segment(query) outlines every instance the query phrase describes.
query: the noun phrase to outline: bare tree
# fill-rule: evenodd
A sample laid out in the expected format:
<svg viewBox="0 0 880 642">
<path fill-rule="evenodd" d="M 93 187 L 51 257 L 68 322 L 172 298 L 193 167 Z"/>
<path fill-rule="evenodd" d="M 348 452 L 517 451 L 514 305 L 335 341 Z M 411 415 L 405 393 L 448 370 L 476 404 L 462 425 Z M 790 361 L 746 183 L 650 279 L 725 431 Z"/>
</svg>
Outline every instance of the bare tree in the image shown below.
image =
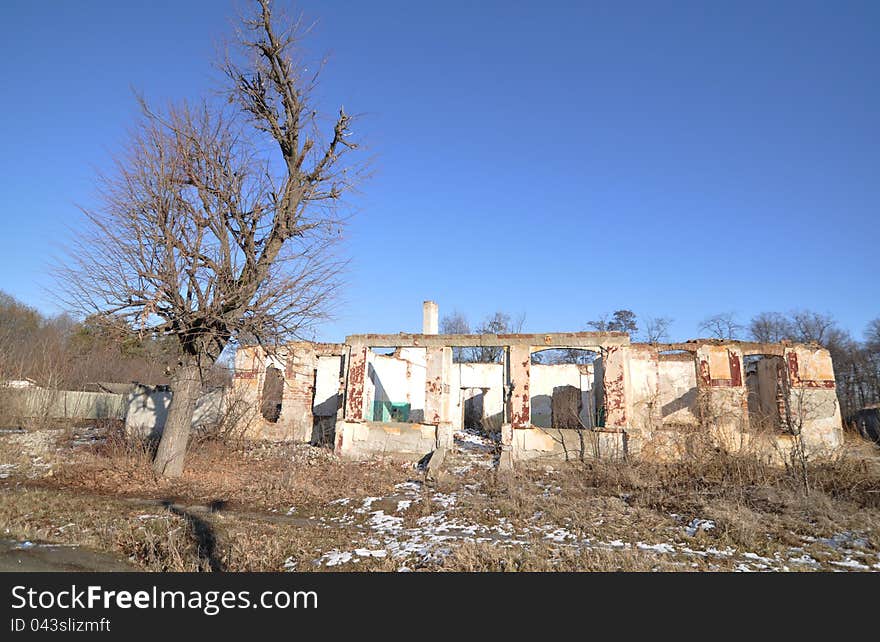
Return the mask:
<svg viewBox="0 0 880 642">
<path fill-rule="evenodd" d="M 123 320 L 140 332 L 175 337 L 178 345 L 178 362 L 170 377 L 173 399 L 153 466 L 158 475 L 176 476 L 182 472 L 194 405 L 200 391 L 201 373 L 212 365 L 230 342 L 243 339 L 271 346 L 287 338 L 300 336 L 318 320 L 325 318 L 337 285 L 340 266 L 330 249 L 344 223 L 336 211 L 340 199 L 353 185 L 357 167 L 346 163 L 347 154 L 357 147 L 350 139 L 352 119 L 341 109 L 327 139 L 320 137 L 318 115 L 311 97 L 317 74 L 307 74 L 299 53 L 300 23 L 283 24 L 273 18 L 269 0 L 258 0 L 257 11 L 243 22 L 239 40 L 240 61 L 228 56 L 222 66 L 229 80 L 228 100 L 236 109 L 230 114 L 206 104 L 198 108 L 172 107 L 161 117 L 148 111 L 110 175 L 103 177 L 101 207 L 84 211 L 90 228 L 78 237 L 63 277 L 70 300 L 80 310 Z"/>
<path fill-rule="evenodd" d="M 465 315 L 456 310 L 451 313 L 444 316 L 440 322 L 440 334 L 470 334 L 470 326 Z"/>
<path fill-rule="evenodd" d="M 880 352 L 880 317 L 870 320 L 864 332 L 866 345 L 869 350 L 876 352 Z"/>
<path fill-rule="evenodd" d="M 729 340 L 733 340 L 737 339 L 743 328 L 736 320 L 736 314 L 732 312 L 726 312 L 711 316 L 703 320 L 698 326 L 698 331 L 709 333 L 711 337 L 719 339 Z"/>
<path fill-rule="evenodd" d="M 792 336 L 792 331 L 791 322 L 783 315 L 777 312 L 762 312 L 752 318 L 749 324 L 748 330 L 752 340 L 763 343 L 776 343 L 789 338 Z"/>
<path fill-rule="evenodd" d="M 525 315 L 523 314 L 515 318 L 511 315 L 502 311 L 498 311 L 487 318 L 474 329 L 477 334 L 508 334 L 521 332 L 525 321 Z M 473 361 L 480 363 L 497 363 L 501 362 L 504 349 L 500 347 L 486 346 L 472 348 L 472 352 L 474 356 Z"/>
<path fill-rule="evenodd" d="M 790 313 L 790 322 L 792 338 L 797 341 L 807 343 L 816 343 L 831 348 L 835 340 L 841 338 L 841 332 L 837 326 L 836 321 L 829 315 L 807 310 L 796 310 Z"/>
<path fill-rule="evenodd" d="M 645 317 L 643 321 L 643 329 L 644 341 L 648 343 L 657 343 L 669 340 L 669 328 L 674 320 L 668 317 Z"/>
<path fill-rule="evenodd" d="M 504 334 L 521 332 L 525 321 L 525 314 L 515 317 L 508 313 L 499 311 L 487 317 L 472 330 L 477 334 Z M 468 347 L 453 347 L 453 355 L 455 362 L 474 363 L 500 363 L 504 348 L 488 346 L 470 346 Z M 472 332 L 469 322 L 463 313 L 456 311 L 443 317 L 440 324 L 440 331 L 444 334 L 468 334 Z"/>
<path fill-rule="evenodd" d="M 470 326 L 465 315 L 457 310 L 444 316 L 440 322 L 440 334 L 470 334 Z M 458 363 L 470 361 L 470 348 L 460 347 L 453 347 L 453 358 L 454 362 Z"/>
</svg>

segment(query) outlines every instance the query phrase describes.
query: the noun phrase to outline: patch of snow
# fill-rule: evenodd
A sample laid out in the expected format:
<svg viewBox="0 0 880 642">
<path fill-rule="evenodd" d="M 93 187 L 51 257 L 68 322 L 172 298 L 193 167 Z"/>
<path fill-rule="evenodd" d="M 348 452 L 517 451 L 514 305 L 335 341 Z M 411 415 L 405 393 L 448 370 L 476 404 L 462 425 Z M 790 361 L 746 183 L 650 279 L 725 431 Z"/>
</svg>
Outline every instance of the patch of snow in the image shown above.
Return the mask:
<svg viewBox="0 0 880 642">
<path fill-rule="evenodd" d="M 831 538 L 818 538 L 819 542 L 829 547 L 837 550 L 841 550 L 848 546 L 852 546 L 863 549 L 868 547 L 868 542 L 866 538 L 858 536 L 851 532 L 835 533 Z"/>
<path fill-rule="evenodd" d="M 841 567 L 846 568 L 857 570 L 870 570 L 869 566 L 855 560 L 851 557 L 847 556 L 845 560 L 841 561 L 831 561 L 830 564 Z"/>
<path fill-rule="evenodd" d="M 381 499 L 380 497 L 368 497 L 364 498 L 362 506 L 354 512 L 361 513 L 369 513 L 373 503 Z"/>
<path fill-rule="evenodd" d="M 807 553 L 803 553 L 796 557 L 791 557 L 787 560 L 791 563 L 812 566 L 819 566 L 819 562 Z"/>
<path fill-rule="evenodd" d="M 367 522 L 370 527 L 379 531 L 396 531 L 402 528 L 403 518 L 385 514 L 382 510 L 371 512 L 371 515 Z"/>
<path fill-rule="evenodd" d="M 440 493 L 436 493 L 432 498 L 433 501 L 439 504 L 444 508 L 450 508 L 454 506 L 457 498 L 455 493 L 446 494 Z"/>
<path fill-rule="evenodd" d="M 346 551 L 340 551 L 335 549 L 324 554 L 321 559 L 327 567 L 331 567 L 350 562 L 353 557 L 353 553 Z"/>
<path fill-rule="evenodd" d="M 641 550 L 650 551 L 667 554 L 676 552 L 675 547 L 668 543 L 648 544 L 641 542 L 637 542 L 636 547 Z"/>
<path fill-rule="evenodd" d="M 698 532 L 711 530 L 716 527 L 715 522 L 711 520 L 702 519 L 698 518 L 694 518 L 685 528 L 685 533 L 690 537 L 695 536 Z"/>
<path fill-rule="evenodd" d="M 717 549 L 713 547 L 706 548 L 706 553 L 710 555 L 721 557 L 729 557 L 733 555 L 736 551 L 736 549 L 731 547 L 727 547 L 724 549 Z"/>
<path fill-rule="evenodd" d="M 544 538 L 559 543 L 563 543 L 569 540 L 573 540 L 577 539 L 576 535 L 563 528 L 557 528 L 550 533 L 545 533 Z"/>
</svg>

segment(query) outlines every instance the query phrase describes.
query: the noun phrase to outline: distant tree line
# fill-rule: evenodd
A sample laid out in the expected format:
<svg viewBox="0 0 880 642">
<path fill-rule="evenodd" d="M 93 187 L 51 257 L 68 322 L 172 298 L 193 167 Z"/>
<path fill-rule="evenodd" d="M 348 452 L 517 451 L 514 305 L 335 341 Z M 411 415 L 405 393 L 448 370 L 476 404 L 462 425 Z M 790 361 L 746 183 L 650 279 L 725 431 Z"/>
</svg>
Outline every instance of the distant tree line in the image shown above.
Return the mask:
<svg viewBox="0 0 880 642">
<path fill-rule="evenodd" d="M 139 337 L 126 328 L 114 328 L 104 320 L 99 323 L 90 318 L 79 322 L 65 312 L 51 317 L 43 314 L 0 290 L 0 382 L 30 379 L 39 386 L 73 390 L 86 389 L 100 382 L 115 382 L 128 383 L 132 381 L 153 384 L 167 383 L 167 368 L 175 363 L 175 349 L 168 338 L 146 335 Z M 212 372 L 213 379 L 210 383 L 222 383 L 223 377 Z"/>
</svg>

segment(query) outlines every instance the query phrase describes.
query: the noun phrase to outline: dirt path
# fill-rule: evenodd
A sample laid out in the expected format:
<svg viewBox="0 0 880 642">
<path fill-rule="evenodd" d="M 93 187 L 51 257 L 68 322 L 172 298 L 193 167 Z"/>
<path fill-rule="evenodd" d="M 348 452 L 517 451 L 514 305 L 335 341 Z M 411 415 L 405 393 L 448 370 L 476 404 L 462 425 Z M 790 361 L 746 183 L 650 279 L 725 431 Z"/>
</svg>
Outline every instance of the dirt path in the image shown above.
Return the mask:
<svg viewBox="0 0 880 642">
<path fill-rule="evenodd" d="M 10 540 L 0 540 L 0 572 L 121 572 L 142 570 L 127 561 L 115 556 L 83 547 L 41 543 L 28 541 L 21 542 Z"/>
</svg>

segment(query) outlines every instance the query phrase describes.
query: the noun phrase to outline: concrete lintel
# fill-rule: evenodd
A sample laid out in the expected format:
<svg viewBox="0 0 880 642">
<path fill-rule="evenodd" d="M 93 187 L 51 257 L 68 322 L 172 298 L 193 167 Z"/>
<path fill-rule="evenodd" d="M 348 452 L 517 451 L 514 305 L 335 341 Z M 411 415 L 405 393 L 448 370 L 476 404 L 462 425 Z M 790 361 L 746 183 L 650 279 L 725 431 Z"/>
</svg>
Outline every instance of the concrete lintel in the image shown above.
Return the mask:
<svg viewBox="0 0 880 642">
<path fill-rule="evenodd" d="M 731 340 L 709 339 L 694 339 L 686 342 L 674 343 L 642 344 L 632 344 L 640 346 L 649 346 L 660 352 L 667 351 L 682 351 L 694 353 L 702 346 L 736 346 L 745 355 L 767 355 L 782 356 L 786 347 L 792 345 L 788 343 L 763 343 Z"/>
<path fill-rule="evenodd" d="M 373 334 L 350 335 L 346 339 L 346 344 L 373 347 L 487 347 L 528 346 L 541 349 L 550 348 L 598 348 L 625 345 L 630 343 L 629 336 L 622 332 L 576 332 L 570 333 L 525 334 L 472 334 L 440 335 L 408 334 L 404 333 L 387 335 Z"/>
</svg>

